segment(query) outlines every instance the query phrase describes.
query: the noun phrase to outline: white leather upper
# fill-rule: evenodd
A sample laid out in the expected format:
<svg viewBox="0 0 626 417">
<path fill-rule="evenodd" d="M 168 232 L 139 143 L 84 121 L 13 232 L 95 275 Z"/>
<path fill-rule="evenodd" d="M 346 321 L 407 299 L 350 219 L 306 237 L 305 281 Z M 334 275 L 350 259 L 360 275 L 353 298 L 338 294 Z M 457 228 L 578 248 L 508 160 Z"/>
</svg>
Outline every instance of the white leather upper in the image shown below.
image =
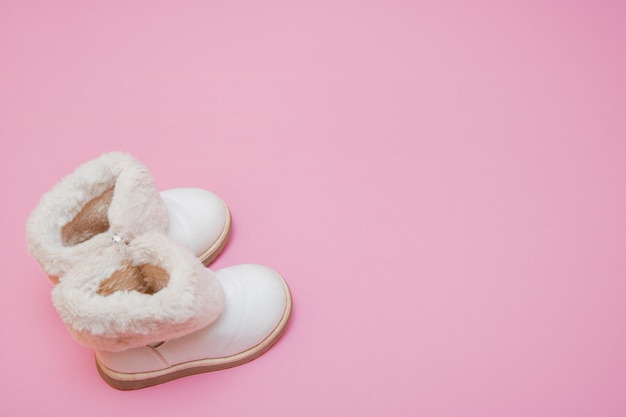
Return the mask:
<svg viewBox="0 0 626 417">
<path fill-rule="evenodd" d="M 110 369 L 119 372 L 147 372 L 161 369 L 184 362 L 212 358 L 223 358 L 243 352 L 258 345 L 276 328 L 286 312 L 288 300 L 288 288 L 278 273 L 268 267 L 252 264 L 245 264 L 222 269 L 215 273 L 222 287 L 225 298 L 225 306 L 219 318 L 209 326 L 177 339 L 170 340 L 155 348 L 142 347 L 121 352 L 96 351 L 100 362 Z"/>
<path fill-rule="evenodd" d="M 224 202 L 214 194 L 206 190 L 197 188 L 176 188 L 161 192 L 160 194 L 168 210 L 169 222 L 167 233 L 168 237 L 190 249 L 197 257 L 212 246 L 219 238 L 226 226 L 228 215 L 228 209 Z"/>
</svg>

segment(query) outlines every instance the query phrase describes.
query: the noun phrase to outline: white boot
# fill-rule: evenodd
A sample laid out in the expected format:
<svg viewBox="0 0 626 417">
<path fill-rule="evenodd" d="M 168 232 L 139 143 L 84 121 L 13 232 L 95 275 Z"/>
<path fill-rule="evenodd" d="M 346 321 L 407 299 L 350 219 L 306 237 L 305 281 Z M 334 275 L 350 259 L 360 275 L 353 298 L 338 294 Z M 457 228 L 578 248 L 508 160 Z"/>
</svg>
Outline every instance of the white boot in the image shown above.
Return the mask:
<svg viewBox="0 0 626 417">
<path fill-rule="evenodd" d="M 162 383 L 177 378 L 198 373 L 223 369 L 239 365 L 254 359 L 271 347 L 283 333 L 290 316 L 292 305 L 291 295 L 286 283 L 278 273 L 271 269 L 260 265 L 246 264 L 218 270 L 215 274 L 223 289 L 225 300 L 224 309 L 218 319 L 210 325 L 185 336 L 138 348 L 117 352 L 113 352 L 101 349 L 96 350 L 96 363 L 101 376 L 112 387 L 123 390 L 137 389 Z"/>
<path fill-rule="evenodd" d="M 230 215 L 224 203 L 210 192 L 194 189 L 171 190 L 159 195 L 147 170 L 128 154 L 111 153 L 84 164 L 45 194 L 29 218 L 27 225 L 29 250 L 56 285 L 52 292 L 53 304 L 76 340 L 96 350 L 98 369 L 107 382 L 116 388 L 131 389 L 153 385 L 186 375 L 231 367 L 254 359 L 274 344 L 285 328 L 291 312 L 291 296 L 286 283 L 274 270 L 257 265 L 243 265 L 213 272 L 204 268 L 194 254 L 209 263 L 223 248 L 230 229 Z M 217 225 L 207 221 L 206 213 L 217 219 Z M 192 249 L 194 253 L 173 241 L 177 241 Z"/>
<path fill-rule="evenodd" d="M 112 151 L 82 165 L 55 185 L 52 190 L 43 195 L 39 203 L 29 217 L 27 224 L 27 236 L 30 251 L 53 283 L 57 283 L 71 266 L 90 254 L 105 241 L 111 239 L 113 235 L 126 242 L 143 233 L 153 231 L 165 233 L 174 240 L 186 246 L 205 264 L 211 263 L 224 248 L 229 236 L 231 220 L 230 213 L 225 203 L 217 196 L 205 190 L 195 188 L 184 188 L 165 191 L 159 194 L 147 169 L 131 155 Z"/>
<path fill-rule="evenodd" d="M 218 318 L 224 307 L 224 296 L 221 285 L 213 272 L 207 269 L 185 248 L 173 242 L 165 236 L 156 232 L 148 232 L 127 243 L 115 240 L 107 242 L 68 271 L 52 291 L 52 301 L 60 316 L 75 339 L 83 345 L 96 349 L 119 351 L 182 336 L 206 326 Z"/>
<path fill-rule="evenodd" d="M 167 230 L 168 215 L 166 207 L 154 185 L 152 177 L 144 166 L 130 155 L 115 152 L 104 155 L 81 166 L 54 186 L 52 190 L 43 195 L 38 205 L 31 213 L 27 222 L 27 235 L 30 252 L 53 282 L 57 282 L 76 264 L 91 256 L 115 237 L 124 242 L 129 242 L 144 233 L 151 231 L 163 233 Z"/>
</svg>

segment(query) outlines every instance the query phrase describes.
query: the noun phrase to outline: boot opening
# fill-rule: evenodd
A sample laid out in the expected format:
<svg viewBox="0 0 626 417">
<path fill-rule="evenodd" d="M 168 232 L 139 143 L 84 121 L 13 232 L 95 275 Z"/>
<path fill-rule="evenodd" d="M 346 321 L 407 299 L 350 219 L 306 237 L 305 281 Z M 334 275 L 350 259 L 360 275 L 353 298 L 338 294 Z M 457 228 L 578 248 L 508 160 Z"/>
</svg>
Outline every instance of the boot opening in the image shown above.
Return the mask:
<svg viewBox="0 0 626 417">
<path fill-rule="evenodd" d="M 107 231 L 110 227 L 108 219 L 108 210 L 112 200 L 115 187 L 111 187 L 98 196 L 88 202 L 74 218 L 61 229 L 61 238 L 64 246 L 73 246 L 86 241 L 99 234 Z"/>
<path fill-rule="evenodd" d="M 169 274 L 163 269 L 154 265 L 146 264 L 135 266 L 129 264 L 116 271 L 108 278 L 101 283 L 97 292 L 100 295 L 106 296 L 118 291 L 126 290 L 131 292 L 132 290 L 151 295 L 157 293 L 166 286 L 169 280 Z"/>
</svg>

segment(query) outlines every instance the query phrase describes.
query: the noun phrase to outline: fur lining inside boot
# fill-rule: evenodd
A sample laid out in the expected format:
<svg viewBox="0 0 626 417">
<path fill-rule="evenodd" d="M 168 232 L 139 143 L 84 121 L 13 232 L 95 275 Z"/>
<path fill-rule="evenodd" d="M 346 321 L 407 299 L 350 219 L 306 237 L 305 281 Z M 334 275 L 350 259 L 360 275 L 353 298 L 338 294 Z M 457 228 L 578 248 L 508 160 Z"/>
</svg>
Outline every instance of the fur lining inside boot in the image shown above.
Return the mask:
<svg viewBox="0 0 626 417">
<path fill-rule="evenodd" d="M 107 214 L 113 197 L 114 187 L 111 187 L 98 196 L 89 201 L 72 220 L 61 228 L 61 238 L 63 246 L 72 246 L 83 242 L 99 234 L 108 231 L 110 226 Z"/>
<path fill-rule="evenodd" d="M 169 280 L 169 274 L 163 269 L 153 265 L 147 264 L 133 266 L 130 264 L 126 264 L 121 269 L 117 270 L 108 278 L 100 283 L 97 294 L 102 295 L 109 295 L 117 291 L 126 290 L 136 291 L 147 294 L 153 294 L 159 291 L 166 286 Z"/>
</svg>

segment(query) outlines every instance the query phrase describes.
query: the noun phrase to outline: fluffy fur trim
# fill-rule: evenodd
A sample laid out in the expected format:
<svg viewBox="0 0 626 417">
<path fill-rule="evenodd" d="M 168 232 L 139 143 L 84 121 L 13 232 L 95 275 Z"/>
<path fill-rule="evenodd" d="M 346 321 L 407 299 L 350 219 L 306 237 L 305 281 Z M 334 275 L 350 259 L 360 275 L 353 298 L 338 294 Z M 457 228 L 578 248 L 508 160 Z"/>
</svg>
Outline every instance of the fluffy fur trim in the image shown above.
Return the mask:
<svg viewBox="0 0 626 417">
<path fill-rule="evenodd" d="M 168 219 L 166 207 L 161 198 L 147 169 L 133 157 L 124 153 L 112 152 L 84 164 L 54 186 L 52 190 L 43 195 L 38 205 L 32 212 L 27 222 L 27 234 L 29 251 L 49 276 L 60 278 L 77 263 L 83 263 L 87 257 L 99 252 L 114 234 L 127 242 L 148 231 L 166 232 Z M 78 242 L 63 242 L 62 229 L 70 223 L 94 200 L 107 193 L 107 190 L 112 191 L 112 196 L 96 210 L 103 211 L 98 214 L 105 217 L 108 224 L 98 232 L 80 230 L 81 224 L 77 225 L 76 235 L 85 234 L 88 239 Z M 99 213 L 94 212 L 92 217 Z"/>
<path fill-rule="evenodd" d="M 182 336 L 208 325 L 218 317 L 224 306 L 224 296 L 219 282 L 212 271 L 207 269 L 187 250 L 177 245 L 159 233 L 146 233 L 127 244 L 120 242 L 111 242 L 99 249 L 98 255 L 85 258 L 68 272 L 52 292 L 53 303 L 75 339 L 82 344 L 97 349 L 120 351 Z M 109 295 L 101 295 L 98 290 L 105 280 L 129 263 L 135 267 L 147 264 L 160 268 L 168 274 L 169 278 L 163 288 L 152 295 L 134 291 L 117 291 Z"/>
</svg>

